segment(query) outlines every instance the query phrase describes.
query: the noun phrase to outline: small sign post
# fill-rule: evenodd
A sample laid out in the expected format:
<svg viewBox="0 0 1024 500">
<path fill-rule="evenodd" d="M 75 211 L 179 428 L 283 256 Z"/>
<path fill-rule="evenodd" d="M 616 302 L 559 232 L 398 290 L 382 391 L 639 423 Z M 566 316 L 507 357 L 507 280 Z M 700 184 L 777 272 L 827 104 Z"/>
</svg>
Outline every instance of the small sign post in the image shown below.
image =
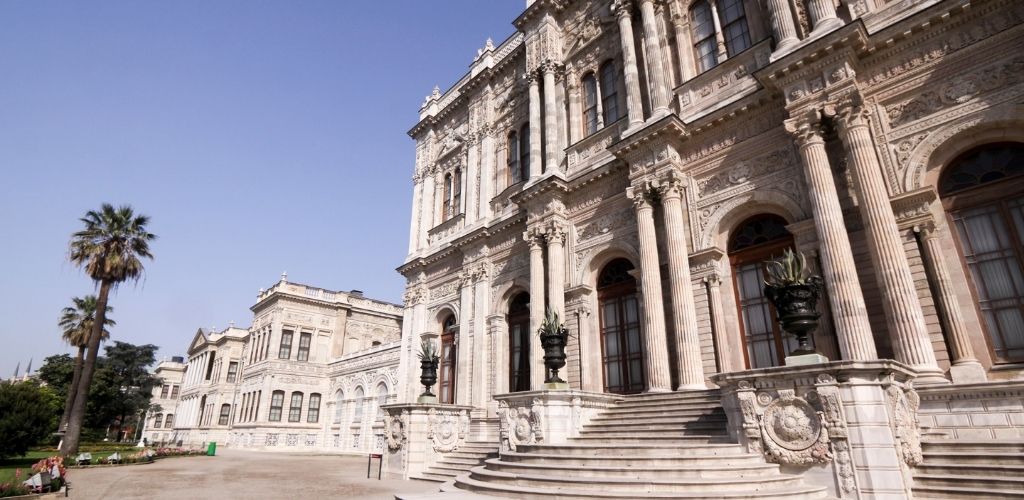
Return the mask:
<svg viewBox="0 0 1024 500">
<path fill-rule="evenodd" d="M 383 464 L 383 454 L 373 453 L 368 454 L 367 473 L 368 480 L 371 476 L 372 460 L 375 459 L 379 459 L 378 474 L 378 480 L 380 480 L 382 472 Z"/>
</svg>

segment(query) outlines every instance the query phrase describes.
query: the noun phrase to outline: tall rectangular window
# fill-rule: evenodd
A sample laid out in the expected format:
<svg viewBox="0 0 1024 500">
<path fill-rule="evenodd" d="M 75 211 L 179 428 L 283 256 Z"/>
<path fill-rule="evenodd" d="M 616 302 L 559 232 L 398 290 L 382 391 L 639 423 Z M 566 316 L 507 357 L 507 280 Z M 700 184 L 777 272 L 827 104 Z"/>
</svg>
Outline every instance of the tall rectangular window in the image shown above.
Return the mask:
<svg viewBox="0 0 1024 500">
<path fill-rule="evenodd" d="M 520 179 L 524 181 L 530 177 L 530 124 L 527 122 L 520 127 L 519 136 L 520 143 L 519 147 L 520 161 L 519 159 Z"/>
<path fill-rule="evenodd" d="M 301 414 L 303 395 L 301 392 L 292 392 L 288 420 L 290 422 L 299 422 L 301 419 Z"/>
<path fill-rule="evenodd" d="M 169 393 L 170 386 L 166 384 L 162 386 L 160 396 L 161 399 L 166 399 Z"/>
<path fill-rule="evenodd" d="M 751 46 L 751 42 L 743 8 L 742 0 L 717 0 L 720 21 L 722 25 L 723 36 L 725 40 L 727 51 L 730 57 L 734 56 Z"/>
<path fill-rule="evenodd" d="M 284 391 L 274 391 L 272 394 L 272 398 L 268 420 L 272 422 L 277 422 L 281 421 L 281 416 L 283 405 Z"/>
<path fill-rule="evenodd" d="M 314 393 L 310 395 L 308 406 L 307 415 L 307 423 L 318 423 L 321 395 L 317 393 Z"/>
<path fill-rule="evenodd" d="M 693 39 L 694 47 L 696 52 L 699 68 L 702 72 L 712 68 L 718 64 L 717 48 L 713 16 L 710 5 L 707 0 L 698 0 L 691 8 Z"/>
<path fill-rule="evenodd" d="M 176 399 L 178 398 L 180 386 L 178 385 L 173 385 L 172 388 L 170 398 L 172 399 Z"/>
<path fill-rule="evenodd" d="M 291 330 L 282 330 L 281 341 L 279 351 L 279 359 L 290 359 L 292 341 L 293 333 Z"/>
<path fill-rule="evenodd" d="M 309 357 L 311 339 L 312 333 L 300 333 L 300 341 L 297 354 L 297 361 L 308 361 Z"/>
<path fill-rule="evenodd" d="M 517 132 L 513 131 L 509 133 L 507 144 L 507 164 L 509 176 L 509 185 L 517 184 L 523 180 L 520 175 L 519 164 L 519 141 Z"/>
<path fill-rule="evenodd" d="M 585 134 L 589 135 L 597 131 L 599 127 L 598 116 L 598 107 L 597 103 L 598 99 L 597 80 L 593 73 L 589 73 L 582 78 L 584 105 L 584 120 Z"/>
<path fill-rule="evenodd" d="M 238 362 L 230 362 L 227 374 L 227 382 L 232 383 L 236 381 L 237 374 L 238 370 Z"/>
<path fill-rule="evenodd" d="M 604 125 L 607 126 L 615 122 L 620 118 L 618 105 L 617 88 L 617 75 L 613 61 L 607 61 L 600 67 L 600 86 Z"/>
<path fill-rule="evenodd" d="M 231 408 L 229 404 L 222 404 L 219 417 L 218 424 L 223 426 L 229 424 L 230 410 Z"/>
<path fill-rule="evenodd" d="M 452 217 L 461 213 L 462 182 L 462 172 L 460 168 L 455 170 L 453 185 L 452 210 Z"/>
</svg>

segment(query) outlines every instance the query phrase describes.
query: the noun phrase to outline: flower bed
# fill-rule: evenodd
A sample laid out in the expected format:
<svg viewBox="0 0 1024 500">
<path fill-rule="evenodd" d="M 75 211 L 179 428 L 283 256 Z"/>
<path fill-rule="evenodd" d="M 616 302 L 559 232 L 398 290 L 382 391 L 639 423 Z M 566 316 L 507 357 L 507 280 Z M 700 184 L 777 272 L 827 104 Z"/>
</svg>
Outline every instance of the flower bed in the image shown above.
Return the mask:
<svg viewBox="0 0 1024 500">
<path fill-rule="evenodd" d="M 83 465 L 72 465 L 71 468 L 83 468 L 109 466 L 132 465 L 150 463 L 156 459 L 181 456 L 196 456 L 205 455 L 205 451 L 192 448 L 188 449 L 180 448 L 146 448 L 138 452 L 129 454 L 123 454 L 118 453 L 118 458 L 111 460 L 112 455 L 106 456 L 97 460 L 95 464 Z"/>
<path fill-rule="evenodd" d="M 30 479 L 39 473 L 40 483 L 37 487 L 28 486 L 22 478 L 22 472 L 20 468 L 15 471 L 14 481 L 0 484 L 0 498 L 6 498 L 23 496 L 35 493 L 57 492 L 66 485 L 66 470 L 63 457 L 59 456 L 54 456 L 42 459 L 31 467 L 32 472 Z"/>
</svg>

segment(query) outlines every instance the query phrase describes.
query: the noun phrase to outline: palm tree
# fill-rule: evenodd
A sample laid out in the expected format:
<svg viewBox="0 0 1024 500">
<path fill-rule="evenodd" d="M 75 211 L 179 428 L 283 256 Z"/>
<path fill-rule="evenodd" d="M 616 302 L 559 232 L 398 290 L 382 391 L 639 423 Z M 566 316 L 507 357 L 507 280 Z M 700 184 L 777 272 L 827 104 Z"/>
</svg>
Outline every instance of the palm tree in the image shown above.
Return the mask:
<svg viewBox="0 0 1024 500">
<path fill-rule="evenodd" d="M 75 361 L 72 381 L 69 387 L 63 414 L 57 432 L 65 431 L 76 394 L 89 337 L 92 331 L 97 299 L 95 295 L 86 295 L 85 297 L 72 297 L 73 307 L 66 307 L 62 310 L 60 319 L 58 323 L 62 330 L 62 338 L 71 345 L 79 348 Z M 105 316 L 105 326 L 116 326 L 115 320 Z M 101 341 L 109 338 L 109 332 L 105 327 L 102 331 Z M 113 306 L 107 306 L 106 311 L 107 315 L 113 311 Z"/>
<path fill-rule="evenodd" d="M 153 258 L 148 245 L 157 237 L 147 231 L 148 216 L 135 214 L 130 206 L 117 207 L 104 203 L 99 211 L 89 211 L 81 220 L 85 227 L 72 235 L 70 243 L 69 260 L 78 267 L 82 267 L 99 287 L 95 315 L 79 382 L 66 433 L 60 451 L 66 456 L 77 452 L 84 419 L 89 388 L 91 384 L 99 349 L 109 293 L 111 289 L 128 280 L 137 281 L 142 277 L 144 268 L 140 258 Z"/>
</svg>

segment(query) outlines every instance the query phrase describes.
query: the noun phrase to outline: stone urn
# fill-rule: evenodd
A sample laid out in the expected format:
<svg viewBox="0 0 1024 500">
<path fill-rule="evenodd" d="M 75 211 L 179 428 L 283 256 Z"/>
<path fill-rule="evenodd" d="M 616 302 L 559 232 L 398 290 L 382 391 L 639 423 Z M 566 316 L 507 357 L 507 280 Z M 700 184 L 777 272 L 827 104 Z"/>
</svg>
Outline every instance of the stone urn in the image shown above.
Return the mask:
<svg viewBox="0 0 1024 500">
<path fill-rule="evenodd" d="M 431 392 L 431 388 L 437 381 L 437 373 L 439 365 L 439 358 L 437 350 L 433 342 L 427 339 L 423 339 L 421 343 L 420 349 L 417 354 L 420 360 L 420 365 L 421 371 L 420 382 L 425 388 L 424 393 L 420 395 L 419 400 L 422 402 L 436 401 L 436 396 Z"/>
<path fill-rule="evenodd" d="M 787 249 L 782 258 L 766 263 L 765 296 L 774 306 L 782 329 L 796 338 L 798 343 L 797 349 L 790 353 L 790 356 L 818 355 L 808 343 L 809 334 L 817 327 L 820 314 L 816 311 L 822 288 L 822 279 L 817 276 L 811 276 L 807 268 L 805 256 Z"/>
<path fill-rule="evenodd" d="M 544 350 L 545 378 L 545 384 L 566 384 L 558 375 L 558 371 L 566 365 L 566 356 L 565 349 L 568 338 L 568 330 L 559 322 L 557 313 L 551 310 L 539 330 L 541 345 Z"/>
</svg>

